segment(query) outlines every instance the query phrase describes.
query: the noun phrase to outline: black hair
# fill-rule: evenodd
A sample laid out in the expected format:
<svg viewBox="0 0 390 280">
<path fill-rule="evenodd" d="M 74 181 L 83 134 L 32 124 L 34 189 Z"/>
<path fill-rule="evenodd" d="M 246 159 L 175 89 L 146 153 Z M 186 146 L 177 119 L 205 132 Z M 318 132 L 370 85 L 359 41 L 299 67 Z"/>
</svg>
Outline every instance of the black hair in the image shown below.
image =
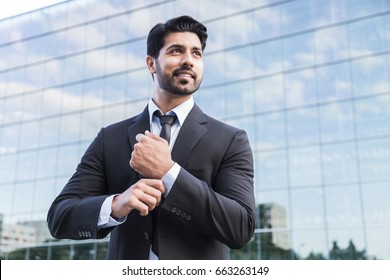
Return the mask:
<svg viewBox="0 0 390 280">
<path fill-rule="evenodd" d="M 165 23 L 160 23 L 154 26 L 150 31 L 147 40 L 147 54 L 157 59 L 161 49 L 164 45 L 164 41 L 165 37 L 170 33 L 175 32 L 190 32 L 194 33 L 198 36 L 201 43 L 202 50 L 203 52 L 206 46 L 207 34 L 207 28 L 202 24 L 189 16 L 180 16 L 169 20 Z"/>
</svg>

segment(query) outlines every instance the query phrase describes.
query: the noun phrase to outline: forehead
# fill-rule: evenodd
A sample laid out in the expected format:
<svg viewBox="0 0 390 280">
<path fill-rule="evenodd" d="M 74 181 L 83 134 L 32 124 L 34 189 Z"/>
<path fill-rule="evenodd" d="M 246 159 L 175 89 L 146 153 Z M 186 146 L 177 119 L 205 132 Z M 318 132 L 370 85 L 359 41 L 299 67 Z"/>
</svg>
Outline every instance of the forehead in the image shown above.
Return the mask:
<svg viewBox="0 0 390 280">
<path fill-rule="evenodd" d="M 192 49 L 195 48 L 201 49 L 201 43 L 199 38 L 195 33 L 189 32 L 174 32 L 167 34 L 164 39 L 164 44 L 163 48 L 168 48 L 173 45 L 180 45 L 184 47 Z"/>
</svg>

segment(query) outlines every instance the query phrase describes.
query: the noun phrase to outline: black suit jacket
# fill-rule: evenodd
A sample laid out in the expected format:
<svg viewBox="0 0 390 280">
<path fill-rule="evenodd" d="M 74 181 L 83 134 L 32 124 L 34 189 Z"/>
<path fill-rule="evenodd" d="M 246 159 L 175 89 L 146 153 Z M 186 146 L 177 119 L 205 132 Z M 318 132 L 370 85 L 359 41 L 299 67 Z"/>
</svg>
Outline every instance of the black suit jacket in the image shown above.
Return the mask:
<svg viewBox="0 0 390 280">
<path fill-rule="evenodd" d="M 232 248 L 241 248 L 252 238 L 255 227 L 255 206 L 253 188 L 253 158 L 246 133 L 242 130 L 229 126 L 206 115 L 195 105 L 183 124 L 172 151 L 172 157 L 182 168 L 169 194 L 161 206 L 158 222 L 159 259 L 225 259 L 225 244 Z M 129 162 L 136 135 L 150 129 L 148 108 L 137 116 L 102 129 L 84 154 L 75 173 L 51 206 L 48 213 L 48 224 L 51 234 L 57 238 L 79 239 L 96 238 L 104 238 L 111 232 L 108 259 L 148 259 L 152 232 L 152 219 L 151 214 L 145 217 L 139 215 L 138 211 L 133 211 L 129 214 L 125 223 L 114 228 L 98 229 L 97 223 L 101 205 L 108 195 L 121 193 L 140 179 L 139 174 L 129 166 Z"/>
</svg>

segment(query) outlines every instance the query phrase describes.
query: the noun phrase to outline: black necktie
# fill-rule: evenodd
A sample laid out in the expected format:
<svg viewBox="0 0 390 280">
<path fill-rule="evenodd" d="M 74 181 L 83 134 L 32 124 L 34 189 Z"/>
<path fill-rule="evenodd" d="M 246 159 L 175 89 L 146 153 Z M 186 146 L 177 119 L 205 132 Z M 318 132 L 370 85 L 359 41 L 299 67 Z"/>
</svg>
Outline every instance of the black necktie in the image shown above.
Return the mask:
<svg viewBox="0 0 390 280">
<path fill-rule="evenodd" d="M 164 115 L 159 111 L 158 110 L 153 113 L 160 119 L 161 128 L 160 137 L 164 138 L 169 144 L 170 140 L 171 132 L 171 127 L 175 121 L 176 121 L 177 117 L 174 113 L 171 115 Z M 160 208 L 161 207 L 157 206 L 152 213 L 153 228 L 152 239 L 152 250 L 155 254 L 155 255 L 159 257 L 158 239 L 157 232 L 157 222 L 159 214 Z M 161 204 L 163 200 L 163 196 L 161 201 L 160 204 Z"/>
<path fill-rule="evenodd" d="M 174 123 L 176 121 L 177 117 L 174 113 L 171 115 L 161 115 L 163 114 L 159 111 L 155 111 L 154 113 L 160 120 L 161 127 L 160 137 L 161 137 L 166 140 L 167 140 L 168 143 L 170 143 L 171 131 L 171 127 Z"/>
</svg>

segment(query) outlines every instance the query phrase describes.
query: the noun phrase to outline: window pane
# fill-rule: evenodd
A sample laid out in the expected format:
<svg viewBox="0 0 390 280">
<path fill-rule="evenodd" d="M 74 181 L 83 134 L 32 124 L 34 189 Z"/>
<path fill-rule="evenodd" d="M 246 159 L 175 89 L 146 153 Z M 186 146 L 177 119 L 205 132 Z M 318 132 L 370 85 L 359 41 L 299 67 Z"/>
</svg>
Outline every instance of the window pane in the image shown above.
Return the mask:
<svg viewBox="0 0 390 280">
<path fill-rule="evenodd" d="M 354 182 L 358 181 L 358 167 L 357 162 L 356 147 L 354 143 L 343 143 L 339 144 L 334 144 L 326 145 L 322 146 L 322 155 L 323 175 L 323 179 L 325 184 L 341 183 L 350 182 Z"/>
<path fill-rule="evenodd" d="M 327 187 L 325 188 L 327 224 L 331 229 L 343 228 L 363 225 L 362 208 L 360 190 L 358 185 L 336 185 L 338 186 Z"/>
<path fill-rule="evenodd" d="M 255 162 L 255 182 L 258 187 L 262 189 L 276 188 L 285 187 L 288 185 L 288 174 L 287 159 L 286 150 L 280 151 L 264 151 L 256 153 Z"/>
<path fill-rule="evenodd" d="M 316 146 L 310 147 L 291 149 L 289 151 L 289 158 L 288 162 L 289 170 L 289 175 L 290 181 L 292 186 L 319 185 L 322 184 L 320 159 L 319 148 Z"/>
<path fill-rule="evenodd" d="M 324 210 L 323 193 L 322 189 L 318 188 L 305 188 L 303 189 L 294 189 L 291 193 L 292 225 L 294 229 L 308 229 L 323 228 L 325 225 L 325 220 L 324 218 L 325 214 Z"/>
</svg>

